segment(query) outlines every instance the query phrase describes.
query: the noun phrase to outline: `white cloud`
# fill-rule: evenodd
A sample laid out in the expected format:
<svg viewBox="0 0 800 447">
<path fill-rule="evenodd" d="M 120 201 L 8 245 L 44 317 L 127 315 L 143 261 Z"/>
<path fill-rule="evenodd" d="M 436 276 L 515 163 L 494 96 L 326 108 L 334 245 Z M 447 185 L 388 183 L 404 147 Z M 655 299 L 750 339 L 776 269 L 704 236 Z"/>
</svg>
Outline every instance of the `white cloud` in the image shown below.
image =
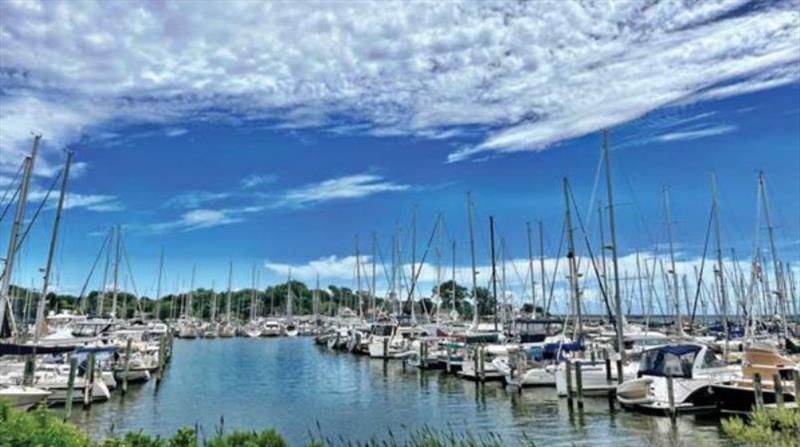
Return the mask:
<svg viewBox="0 0 800 447">
<path fill-rule="evenodd" d="M 18 164 L 33 131 L 43 132 L 50 151 L 111 123 L 154 122 L 179 130 L 178 123 L 193 120 L 234 122 L 253 120 L 275 122 L 285 128 L 323 127 L 335 131 L 442 138 L 467 132 L 482 139 L 449 155 L 453 162 L 487 153 L 544 149 L 561 140 L 613 126 L 674 102 L 716 99 L 797 82 L 799 78 L 800 11 L 796 1 L 765 3 L 757 8 L 748 8 L 745 0 L 684 3 L 680 2 L 437 2 L 423 5 L 411 2 L 251 2 L 245 1 L 178 3 L 147 2 L 134 9 L 123 2 L 81 1 L 5 1 L 0 36 L 0 85 L 4 91 L 0 113 L 0 164 Z M 53 165 L 47 156 L 40 165 L 43 170 Z"/>
<path fill-rule="evenodd" d="M 183 214 L 176 220 L 152 224 L 146 227 L 146 232 L 153 233 L 161 233 L 174 230 L 183 231 L 189 231 L 240 222 L 241 218 L 226 210 L 200 209 L 194 209 Z"/>
<path fill-rule="evenodd" d="M 84 209 L 97 212 L 104 212 L 121 211 L 125 207 L 118 201 L 117 196 L 101 194 L 90 194 L 67 192 L 64 203 L 64 209 Z M 37 189 L 30 192 L 28 196 L 29 203 L 37 203 L 43 200 L 47 194 L 46 190 Z M 59 195 L 59 191 L 56 189 L 50 193 L 47 207 L 52 208 L 57 206 Z"/>
<path fill-rule="evenodd" d="M 189 191 L 171 198 L 164 203 L 164 206 L 170 208 L 177 208 L 190 209 L 197 208 L 205 204 L 222 200 L 230 197 L 230 193 L 221 192 L 199 191 Z"/>
<path fill-rule="evenodd" d="M 363 173 L 330 179 L 317 183 L 306 185 L 299 188 L 286 191 L 275 205 L 276 206 L 301 207 L 334 200 L 360 198 L 384 192 L 392 192 L 408 190 L 410 186 L 385 180 L 382 176 L 371 174 Z"/>
<path fill-rule="evenodd" d="M 691 140 L 730 133 L 736 130 L 736 126 L 728 125 L 718 125 L 716 126 L 702 128 L 694 130 L 678 131 L 666 133 L 655 137 L 655 141 L 665 142 Z"/>
<path fill-rule="evenodd" d="M 278 179 L 277 175 L 273 174 L 266 174 L 262 175 L 252 174 L 240 180 L 240 186 L 244 189 L 249 189 L 268 184 L 274 183 Z"/>
</svg>

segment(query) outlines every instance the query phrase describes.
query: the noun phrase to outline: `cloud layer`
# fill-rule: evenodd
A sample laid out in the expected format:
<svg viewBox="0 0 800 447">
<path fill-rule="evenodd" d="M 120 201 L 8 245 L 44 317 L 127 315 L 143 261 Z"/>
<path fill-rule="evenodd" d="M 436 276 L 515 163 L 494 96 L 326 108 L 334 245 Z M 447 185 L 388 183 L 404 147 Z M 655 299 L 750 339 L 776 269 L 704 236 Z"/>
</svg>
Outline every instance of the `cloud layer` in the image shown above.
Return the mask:
<svg viewBox="0 0 800 447">
<path fill-rule="evenodd" d="M 32 130 L 44 132 L 48 145 L 58 147 L 111 123 L 162 122 L 173 136 L 182 135 L 186 121 L 267 121 L 286 128 L 322 127 L 332 131 L 442 138 L 468 133 L 479 140 L 450 154 L 449 161 L 463 160 L 484 153 L 542 149 L 556 142 L 628 121 L 663 106 L 681 101 L 715 99 L 796 82 L 800 76 L 800 5 L 797 1 L 753 2 L 746 0 L 695 2 L 436 2 L 423 5 L 407 2 L 193 2 L 189 8 L 183 2 L 122 2 L 10 1 L 3 2 L 0 29 L 0 122 L 0 163 L 17 164 Z"/>
</svg>

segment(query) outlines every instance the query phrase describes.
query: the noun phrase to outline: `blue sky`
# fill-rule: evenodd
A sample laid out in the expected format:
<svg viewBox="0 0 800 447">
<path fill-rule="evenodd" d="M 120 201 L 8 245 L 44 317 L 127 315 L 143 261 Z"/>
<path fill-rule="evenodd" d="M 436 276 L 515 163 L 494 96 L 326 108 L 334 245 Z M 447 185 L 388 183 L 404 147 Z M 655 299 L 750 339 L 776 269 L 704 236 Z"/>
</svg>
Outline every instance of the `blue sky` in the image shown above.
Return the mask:
<svg viewBox="0 0 800 447">
<path fill-rule="evenodd" d="M 488 264 L 488 215 L 495 216 L 511 260 L 527 257 L 525 222 L 544 222 L 549 258 L 555 257 L 564 210 L 561 177 L 569 177 L 583 215 L 592 207 L 591 230 L 596 231 L 596 204 L 590 204 L 601 147 L 600 129 L 610 127 L 620 253 L 662 253 L 665 241 L 661 188 L 671 189 L 676 244 L 687 269 L 700 255 L 710 202 L 709 173 L 715 171 L 719 184 L 724 246 L 746 259 L 752 255 L 758 170 L 766 173 L 781 255 L 786 261 L 800 261 L 800 18 L 794 1 L 767 6 L 735 1 L 688 7 L 677 5 L 586 10 L 568 2 L 556 4 L 552 17 L 510 3 L 443 5 L 424 10 L 419 5 L 348 3 L 321 6 L 274 4 L 255 9 L 252 3 L 233 3 L 230 11 L 189 11 L 172 2 L 88 3 L 4 3 L 0 10 L 0 183 L 4 188 L 29 146 L 31 132 L 42 132 L 45 143 L 34 183 L 38 200 L 62 161 L 65 146 L 77 151 L 57 263 L 59 289 L 74 292 L 83 284 L 109 225 L 122 224 L 138 290 L 153 293 L 159 249 L 166 251 L 165 290 L 188 281 L 193 263 L 198 265 L 198 285 L 224 284 L 229 260 L 234 260 L 237 286 L 249 285 L 252 264 L 261 265 L 262 283 L 283 280 L 289 265 L 305 281 L 320 272 L 323 283 L 353 283 L 354 238 L 359 234 L 362 251 L 370 251 L 371 232 L 376 232 L 385 257 L 398 224 L 407 261 L 412 208 L 418 208 L 418 254 L 423 252 L 437 213 L 444 215 L 444 263 L 450 266 L 450 241 L 456 240 L 459 281 L 468 281 L 466 191 L 475 197 L 479 265 Z M 14 277 L 23 284 L 42 282 L 35 270 L 44 263 L 53 212 L 48 211 L 32 232 Z M 509 274 L 512 289 L 525 281 L 523 264 L 515 265 L 520 274 Z M 253 15 L 267 21 L 261 26 L 240 17 Z M 119 16 L 116 30 L 101 19 Z M 10 219 L 0 223 L 4 245 Z M 596 195 L 606 198 L 602 180 Z M 422 274 L 428 287 L 433 270 Z"/>
</svg>

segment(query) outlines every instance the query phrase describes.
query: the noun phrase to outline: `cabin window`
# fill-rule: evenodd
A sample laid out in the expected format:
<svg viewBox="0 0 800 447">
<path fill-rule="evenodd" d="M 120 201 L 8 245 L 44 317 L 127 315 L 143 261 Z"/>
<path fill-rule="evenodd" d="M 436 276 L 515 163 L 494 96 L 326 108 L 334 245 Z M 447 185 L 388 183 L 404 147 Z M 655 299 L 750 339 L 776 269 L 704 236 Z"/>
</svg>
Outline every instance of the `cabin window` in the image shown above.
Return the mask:
<svg viewBox="0 0 800 447">
<path fill-rule="evenodd" d="M 724 362 L 715 355 L 711 350 L 707 350 L 703 359 L 702 368 L 716 368 L 725 366 Z"/>
</svg>

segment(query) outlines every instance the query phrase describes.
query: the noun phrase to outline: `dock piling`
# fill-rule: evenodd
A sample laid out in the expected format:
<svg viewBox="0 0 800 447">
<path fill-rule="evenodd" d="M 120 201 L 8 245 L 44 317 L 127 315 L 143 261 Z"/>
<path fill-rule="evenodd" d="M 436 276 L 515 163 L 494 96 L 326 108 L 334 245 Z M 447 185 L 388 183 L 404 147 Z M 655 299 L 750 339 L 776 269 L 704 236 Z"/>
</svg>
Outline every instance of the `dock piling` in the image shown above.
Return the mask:
<svg viewBox="0 0 800 447">
<path fill-rule="evenodd" d="M 783 386 L 780 374 L 777 373 L 773 375 L 773 388 L 775 395 L 775 401 L 778 408 L 783 408 L 784 406 Z"/>
<path fill-rule="evenodd" d="M 755 409 L 758 410 L 763 408 L 764 403 L 763 394 L 762 381 L 761 374 L 755 373 L 753 378 L 753 382 L 755 397 Z"/>
<path fill-rule="evenodd" d="M 87 409 L 91 407 L 92 399 L 92 393 L 94 384 L 95 366 L 95 353 L 91 351 L 88 355 L 87 364 L 87 368 L 84 374 L 84 379 L 85 383 L 84 390 L 84 408 Z"/>
<path fill-rule="evenodd" d="M 668 396 L 669 414 L 671 419 L 674 420 L 676 417 L 676 413 L 674 393 L 674 385 L 672 373 L 668 373 L 667 378 L 667 388 Z"/>
<path fill-rule="evenodd" d="M 77 365 L 77 358 L 70 355 L 69 364 L 70 365 L 68 378 L 66 399 L 65 406 L 65 420 L 67 420 L 71 417 L 74 395 L 74 387 L 76 375 Z"/>
<path fill-rule="evenodd" d="M 126 342 L 126 353 L 124 361 L 124 367 L 122 389 L 122 395 L 125 395 L 127 392 L 128 386 L 129 364 L 131 355 L 132 347 L 132 339 L 128 338 Z"/>
<path fill-rule="evenodd" d="M 575 365 L 576 383 L 577 388 L 577 392 L 578 408 L 583 410 L 583 403 L 582 370 L 582 366 L 581 361 L 577 361 Z"/>
</svg>

